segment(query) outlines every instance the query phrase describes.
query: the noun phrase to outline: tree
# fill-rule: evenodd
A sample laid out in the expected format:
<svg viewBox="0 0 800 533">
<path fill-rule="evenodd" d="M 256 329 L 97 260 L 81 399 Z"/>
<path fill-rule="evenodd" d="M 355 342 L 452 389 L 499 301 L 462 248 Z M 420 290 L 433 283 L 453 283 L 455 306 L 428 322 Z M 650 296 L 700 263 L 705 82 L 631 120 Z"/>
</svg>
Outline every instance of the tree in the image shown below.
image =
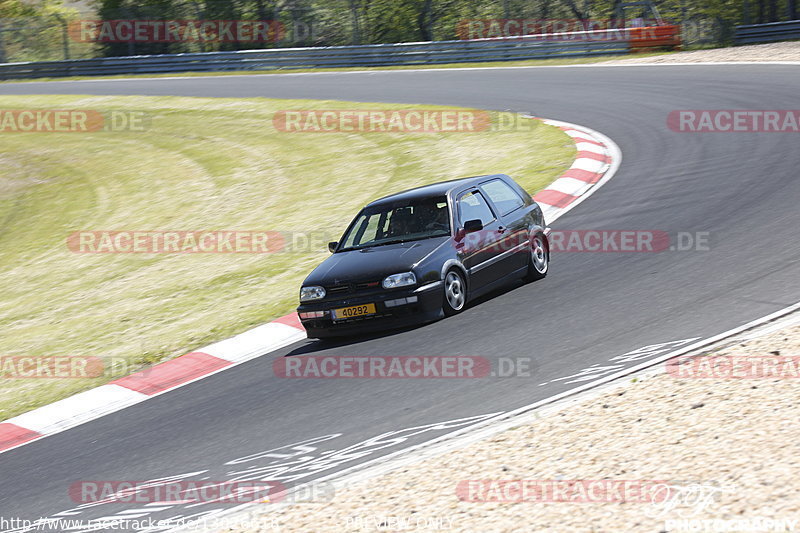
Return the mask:
<svg viewBox="0 0 800 533">
<path fill-rule="evenodd" d="M 70 58 L 70 43 L 67 34 L 68 21 L 76 18 L 78 14 L 77 10 L 65 7 L 59 0 L 40 0 L 36 1 L 16 0 L 0 0 L 0 62 L 17 61 L 38 61 Z M 79 47 L 79 56 L 83 56 L 88 47 Z"/>
</svg>

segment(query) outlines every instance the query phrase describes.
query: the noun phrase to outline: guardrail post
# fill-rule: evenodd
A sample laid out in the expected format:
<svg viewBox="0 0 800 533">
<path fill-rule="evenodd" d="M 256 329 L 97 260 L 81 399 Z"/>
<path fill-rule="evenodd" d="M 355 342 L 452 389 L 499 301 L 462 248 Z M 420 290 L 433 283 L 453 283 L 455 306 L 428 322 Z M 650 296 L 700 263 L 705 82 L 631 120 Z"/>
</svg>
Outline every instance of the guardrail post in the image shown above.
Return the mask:
<svg viewBox="0 0 800 533">
<path fill-rule="evenodd" d="M 0 19 L 0 63 L 5 63 L 6 61 L 4 43 L 4 39 L 3 32 L 4 32 L 2 19 L 1 21 Z"/>
<path fill-rule="evenodd" d="M 62 42 L 63 54 L 65 61 L 70 59 L 69 45 L 68 30 L 68 23 L 60 14 L 56 13 L 52 16 L 57 19 L 61 26 L 62 32 Z"/>
</svg>

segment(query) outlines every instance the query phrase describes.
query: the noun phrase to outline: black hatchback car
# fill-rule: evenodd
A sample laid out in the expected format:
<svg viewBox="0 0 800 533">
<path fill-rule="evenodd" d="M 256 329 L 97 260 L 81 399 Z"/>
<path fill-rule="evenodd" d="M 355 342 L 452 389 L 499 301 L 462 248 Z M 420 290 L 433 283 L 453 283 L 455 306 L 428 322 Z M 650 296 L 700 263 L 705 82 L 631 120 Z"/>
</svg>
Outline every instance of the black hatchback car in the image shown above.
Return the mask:
<svg viewBox="0 0 800 533">
<path fill-rule="evenodd" d="M 461 312 L 467 302 L 512 279 L 535 280 L 546 276 L 549 266 L 548 232 L 540 207 L 523 188 L 505 174 L 465 178 L 437 183 L 394 194 L 369 203 L 352 221 L 339 242 L 328 243 L 332 255 L 311 272 L 300 289 L 299 317 L 310 338 L 321 338 L 423 323 Z"/>
</svg>

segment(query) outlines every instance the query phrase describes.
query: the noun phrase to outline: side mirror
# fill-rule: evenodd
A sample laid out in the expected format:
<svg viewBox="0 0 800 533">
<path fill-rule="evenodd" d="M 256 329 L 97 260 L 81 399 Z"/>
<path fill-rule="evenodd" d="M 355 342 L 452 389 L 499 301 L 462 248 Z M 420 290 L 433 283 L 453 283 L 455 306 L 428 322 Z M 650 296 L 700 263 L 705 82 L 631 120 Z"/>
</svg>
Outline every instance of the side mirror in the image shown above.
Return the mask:
<svg viewBox="0 0 800 533">
<path fill-rule="evenodd" d="M 328 249 L 331 253 L 335 252 L 336 248 L 337 248 L 339 243 L 335 241 L 333 242 L 329 242 L 328 245 Z"/>
<path fill-rule="evenodd" d="M 481 219 L 471 219 L 473 220 L 468 220 L 464 222 L 464 229 L 466 233 L 469 233 L 479 231 L 483 229 L 483 225 Z"/>
</svg>

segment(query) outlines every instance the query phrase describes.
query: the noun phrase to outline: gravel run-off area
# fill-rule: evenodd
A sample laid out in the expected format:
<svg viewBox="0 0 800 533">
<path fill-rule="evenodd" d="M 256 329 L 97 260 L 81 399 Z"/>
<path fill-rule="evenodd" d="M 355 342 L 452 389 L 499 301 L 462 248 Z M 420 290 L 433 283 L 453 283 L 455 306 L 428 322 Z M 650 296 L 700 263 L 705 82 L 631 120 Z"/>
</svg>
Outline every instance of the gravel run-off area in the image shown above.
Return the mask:
<svg viewBox="0 0 800 533">
<path fill-rule="evenodd" d="M 791 41 L 754 45 L 678 52 L 669 54 L 644 57 L 634 57 L 606 62 L 601 64 L 617 64 L 621 65 L 632 64 L 675 63 L 710 62 L 738 62 L 745 61 L 766 62 L 789 61 L 800 61 L 800 41 Z"/>
<path fill-rule="evenodd" d="M 534 421 L 472 444 L 339 490 L 330 502 L 274 505 L 262 514 L 271 526 L 224 530 L 244 533 L 374 531 L 566 532 L 800 531 L 800 388 L 800 324 L 734 344 L 680 366 L 662 364 L 641 377 L 627 378 L 622 384 Z M 543 501 L 555 486 L 568 487 L 557 502 Z M 517 480 L 528 480 L 526 492 L 511 483 Z M 613 487 L 628 487 L 633 491 L 621 497 Z M 463 485 L 470 480 L 495 481 L 481 485 Z M 717 377 L 705 377 L 711 367 Z M 512 501 L 469 501 L 475 499 L 506 500 Z"/>
</svg>

